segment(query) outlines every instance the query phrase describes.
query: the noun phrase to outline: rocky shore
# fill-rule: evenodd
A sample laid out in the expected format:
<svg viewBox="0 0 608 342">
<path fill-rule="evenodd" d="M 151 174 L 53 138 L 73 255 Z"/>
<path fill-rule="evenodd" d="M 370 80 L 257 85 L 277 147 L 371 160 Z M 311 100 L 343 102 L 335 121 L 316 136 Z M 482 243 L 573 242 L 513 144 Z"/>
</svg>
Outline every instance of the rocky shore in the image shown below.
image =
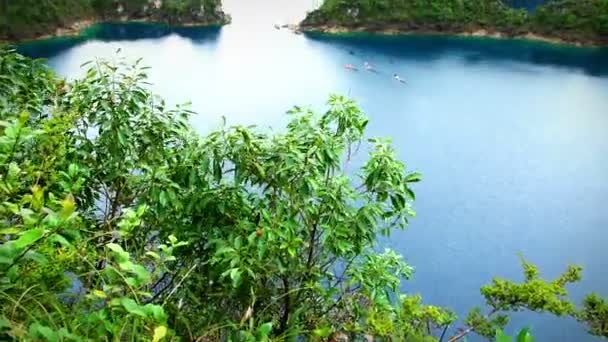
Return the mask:
<svg viewBox="0 0 608 342">
<path fill-rule="evenodd" d="M 299 24 L 294 31 L 309 32 L 318 32 L 330 34 L 340 34 L 358 32 L 392 35 L 405 35 L 409 34 L 428 35 L 444 35 L 474 37 L 484 37 L 498 39 L 523 39 L 544 42 L 554 44 L 560 44 L 571 45 L 581 47 L 608 47 L 608 38 L 595 40 L 572 36 L 555 36 L 543 35 L 523 30 L 515 32 L 502 32 L 498 30 L 483 28 L 469 28 L 459 29 L 439 26 L 429 27 L 405 24 L 388 24 L 384 25 L 380 24 L 348 26 L 343 25 L 327 24 L 314 25 L 306 24 Z"/>
<path fill-rule="evenodd" d="M 82 32 L 95 25 L 106 22 L 121 23 L 135 23 L 164 24 L 176 27 L 196 27 L 219 26 L 229 24 L 232 19 L 228 15 L 224 21 L 211 21 L 189 22 L 181 22 L 173 24 L 156 20 L 152 18 L 148 19 L 132 19 L 123 17 L 110 20 L 105 19 L 93 20 L 90 19 L 77 21 L 69 25 L 56 28 L 54 32 L 47 33 L 21 39 L 15 40 L 0 39 L 0 44 L 9 44 L 24 41 L 28 41 L 41 40 L 59 37 L 74 37 L 79 36 Z"/>
</svg>

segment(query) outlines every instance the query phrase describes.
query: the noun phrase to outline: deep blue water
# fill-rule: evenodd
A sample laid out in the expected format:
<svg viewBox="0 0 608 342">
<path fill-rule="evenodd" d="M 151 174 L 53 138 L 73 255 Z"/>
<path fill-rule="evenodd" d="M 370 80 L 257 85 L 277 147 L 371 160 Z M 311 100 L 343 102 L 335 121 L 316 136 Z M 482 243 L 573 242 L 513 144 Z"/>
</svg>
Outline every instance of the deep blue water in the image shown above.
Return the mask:
<svg viewBox="0 0 608 342">
<path fill-rule="evenodd" d="M 525 9 L 531 11 L 538 7 L 539 6 L 543 5 L 549 1 L 546 0 L 503 0 L 504 3 L 515 8 L 520 8 Z"/>
<path fill-rule="evenodd" d="M 287 10 L 279 0 L 253 4 L 227 0 L 228 11 L 233 14 L 234 24 L 224 28 L 172 30 L 168 28 L 137 25 L 105 25 L 90 33 L 90 38 L 59 39 L 20 46 L 20 50 L 30 56 L 49 57 L 48 65 L 67 78 L 82 75 L 80 64 L 96 57 L 114 58 L 118 47 L 127 58 L 143 57 L 149 66 L 153 89 L 173 103 L 191 101 L 198 114 L 192 124 L 203 133 L 218 125 L 223 114 L 230 123 L 251 124 L 278 129 L 287 121 L 284 112 L 295 104 L 321 109 L 330 92 L 352 95 L 370 116 L 369 134 L 391 138 L 407 168 L 424 173 L 424 181 L 417 186 L 416 216 L 407 231 L 396 233 L 385 243 L 401 252 L 416 269 L 414 279 L 403 283 L 403 291 L 422 293 L 428 303 L 453 307 L 462 316 L 471 306 L 483 304 L 478 288 L 495 276 L 522 279 L 517 253 L 538 264 L 546 277 L 555 277 L 569 262 L 585 266 L 584 281 L 570 288 L 576 301 L 592 290 L 608 296 L 608 211 L 604 209 L 608 198 L 608 50 L 582 49 L 523 41 L 502 41 L 466 38 L 297 35 L 271 28 L 275 21 L 293 20 L 311 6 L 308 0 L 294 1 Z M 595 341 L 575 321 L 531 314 L 516 315 L 511 330 L 529 324 L 540 341 Z M 368 60 L 380 73 L 348 72 L 343 67 L 347 62 L 361 67 Z M 407 87 L 391 79 L 396 72 L 407 81 Z"/>
</svg>

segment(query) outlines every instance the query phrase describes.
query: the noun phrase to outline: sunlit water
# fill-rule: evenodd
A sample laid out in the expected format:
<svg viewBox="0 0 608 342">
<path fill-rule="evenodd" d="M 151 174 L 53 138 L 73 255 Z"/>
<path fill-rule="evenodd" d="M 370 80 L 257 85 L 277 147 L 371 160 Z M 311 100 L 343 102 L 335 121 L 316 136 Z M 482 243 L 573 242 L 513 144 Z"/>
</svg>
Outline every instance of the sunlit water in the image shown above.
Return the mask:
<svg viewBox="0 0 608 342">
<path fill-rule="evenodd" d="M 555 277 L 569 262 L 585 266 L 583 283 L 571 287 L 573 297 L 579 302 L 585 292 L 595 291 L 608 296 L 608 211 L 604 208 L 608 200 L 608 51 L 580 49 L 520 41 L 500 41 L 443 37 L 303 36 L 273 29 L 273 22 L 293 22 L 315 3 L 308 0 L 292 1 L 269 0 L 262 3 L 234 0 L 225 2 L 228 11 L 233 14 L 234 23 L 222 29 L 190 29 L 172 33 L 159 27 L 129 26 L 104 26 L 89 39 L 62 39 L 23 45 L 20 50 L 30 55 L 50 57 L 47 64 L 68 79 L 82 74 L 81 63 L 97 57 L 114 58 L 119 47 L 125 57 L 142 57 L 151 68 L 150 75 L 154 90 L 173 103 L 190 101 L 198 114 L 191 122 L 202 133 L 218 125 L 222 115 L 231 123 L 250 124 L 278 129 L 287 121 L 284 112 L 295 104 L 321 109 L 329 93 L 344 93 L 356 99 L 370 117 L 369 136 L 390 137 L 408 168 L 424 173 L 424 181 L 417 186 L 416 217 L 407 231 L 395 233 L 385 244 L 401 252 L 416 269 L 414 279 L 403 283 L 404 292 L 421 292 L 428 303 L 453 307 L 461 316 L 474 305 L 483 304 L 478 289 L 495 275 L 521 280 L 518 252 L 539 266 L 546 277 Z M 541 341 L 594 341 L 575 321 L 528 314 L 516 316 L 510 331 L 529 325 Z M 346 71 L 342 66 L 348 62 L 361 68 L 364 61 L 371 63 L 379 73 Z M 407 86 L 391 79 L 395 72 L 407 81 Z"/>
</svg>

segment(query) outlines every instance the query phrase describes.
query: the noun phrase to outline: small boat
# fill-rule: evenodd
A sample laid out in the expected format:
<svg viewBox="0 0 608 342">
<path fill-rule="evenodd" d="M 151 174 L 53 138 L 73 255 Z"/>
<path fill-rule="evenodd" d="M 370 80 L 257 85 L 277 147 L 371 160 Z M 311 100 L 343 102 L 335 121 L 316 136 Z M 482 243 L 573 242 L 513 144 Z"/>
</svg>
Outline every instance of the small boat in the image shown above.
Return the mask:
<svg viewBox="0 0 608 342">
<path fill-rule="evenodd" d="M 347 70 L 355 71 L 359 71 L 358 70 L 354 65 L 350 64 L 345 64 L 344 68 Z"/>
<path fill-rule="evenodd" d="M 393 79 L 403 84 L 407 85 L 406 81 L 401 78 L 401 77 L 396 74 L 394 74 L 393 77 Z"/>
<path fill-rule="evenodd" d="M 275 23 L 274 26 L 275 29 L 280 30 L 281 29 L 281 25 L 277 23 Z"/>
</svg>

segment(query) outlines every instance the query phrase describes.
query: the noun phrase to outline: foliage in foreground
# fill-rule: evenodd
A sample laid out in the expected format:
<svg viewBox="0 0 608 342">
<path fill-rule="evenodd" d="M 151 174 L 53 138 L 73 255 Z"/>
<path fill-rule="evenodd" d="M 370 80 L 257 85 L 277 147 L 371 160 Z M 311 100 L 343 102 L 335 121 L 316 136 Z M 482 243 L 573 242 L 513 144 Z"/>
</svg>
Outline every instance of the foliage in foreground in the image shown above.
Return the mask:
<svg viewBox="0 0 608 342">
<path fill-rule="evenodd" d="M 308 15 L 302 24 L 311 26 L 322 25 L 367 26 L 379 29 L 387 25 L 396 25 L 406 30 L 461 32 L 472 31 L 480 28 L 510 34 L 524 34 L 529 32 L 537 34 L 575 40 L 587 40 L 608 43 L 608 0 L 561 0 L 549 1 L 532 12 L 507 6 L 502 0 L 433 0 L 429 1 L 411 0 L 326 0 L 320 8 Z"/>
<path fill-rule="evenodd" d="M 581 267 L 571 266 L 554 281 L 543 280 L 535 267 L 523 260 L 525 279 L 521 284 L 498 278 L 480 290 L 488 306 L 471 310 L 462 329 L 447 331 L 457 319 L 451 310 L 423 303 L 420 295 L 399 293 L 401 281 L 412 276 L 412 268 L 393 250 L 378 251 L 378 238 L 405 227 L 413 214 L 411 184 L 420 181 L 421 175 L 406 170 L 387 141 L 379 139 L 363 141 L 367 119 L 353 101 L 339 96 L 330 97 L 327 112 L 320 114 L 297 107 L 290 111 L 291 121 L 282 133 L 270 135 L 248 127 L 224 127 L 201 137 L 188 126 L 189 111 L 182 108 L 168 109 L 162 100 L 144 89 L 145 67 L 92 62 L 85 78 L 68 83 L 54 77 L 41 63 L 4 50 L 0 54 L 0 272 L 0 340 L 97 341 L 101 340 L 152 341 L 170 340 L 293 341 L 300 335 L 316 341 L 362 340 L 397 341 L 459 341 L 472 332 L 500 341 L 511 340 L 504 332 L 509 312 L 525 310 L 577 317 L 594 334 L 607 337 L 608 303 L 596 295 L 588 296 L 579 310 L 567 297 L 566 285 L 581 280 Z M 367 159 L 358 170 L 349 161 L 358 150 L 370 151 Z M 532 341 L 526 329 L 518 334 L 517 341 Z"/>
</svg>

